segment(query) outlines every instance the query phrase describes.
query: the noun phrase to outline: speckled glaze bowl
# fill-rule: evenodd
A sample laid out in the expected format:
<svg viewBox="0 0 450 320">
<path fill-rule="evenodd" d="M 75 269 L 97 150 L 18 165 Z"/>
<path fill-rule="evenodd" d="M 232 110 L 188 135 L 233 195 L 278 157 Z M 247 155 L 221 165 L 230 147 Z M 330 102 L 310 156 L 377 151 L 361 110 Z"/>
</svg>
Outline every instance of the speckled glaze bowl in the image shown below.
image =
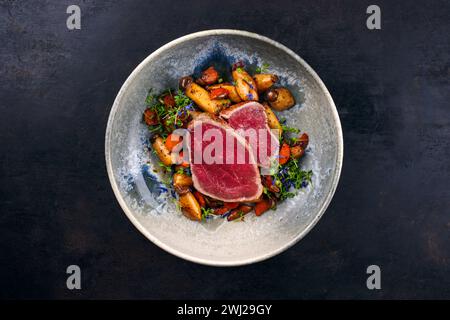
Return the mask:
<svg viewBox="0 0 450 320">
<path fill-rule="evenodd" d="M 107 171 L 114 193 L 125 213 L 138 230 L 159 247 L 179 257 L 198 263 L 217 266 L 231 266 L 249 264 L 269 258 L 289 248 L 305 236 L 323 215 L 333 196 L 340 176 L 343 158 L 343 138 L 339 117 L 332 99 L 324 84 L 309 65 L 288 48 L 268 38 L 249 32 L 234 30 L 211 30 L 190 34 L 170 42 L 154 52 L 141 62 L 124 83 L 114 102 L 107 125 L 105 147 Z M 313 169 L 313 184 L 300 191 L 297 196 L 279 204 L 276 211 L 269 211 L 260 217 L 250 214 L 241 222 L 229 222 L 220 218 L 199 223 L 188 220 L 177 209 L 170 192 L 159 182 L 164 178 L 158 169 L 157 159 L 148 149 L 148 130 L 141 121 L 147 93 L 151 87 L 156 93 L 170 87 L 176 88 L 180 77 L 198 72 L 213 63 L 219 68 L 229 68 L 233 62 L 243 60 L 250 73 L 264 63 L 269 65 L 269 71 L 279 75 L 281 84 L 291 89 L 298 105 L 278 115 L 287 120 L 287 125 L 294 126 L 308 133 L 310 138 L 310 148 L 301 163 L 304 169 Z"/>
</svg>

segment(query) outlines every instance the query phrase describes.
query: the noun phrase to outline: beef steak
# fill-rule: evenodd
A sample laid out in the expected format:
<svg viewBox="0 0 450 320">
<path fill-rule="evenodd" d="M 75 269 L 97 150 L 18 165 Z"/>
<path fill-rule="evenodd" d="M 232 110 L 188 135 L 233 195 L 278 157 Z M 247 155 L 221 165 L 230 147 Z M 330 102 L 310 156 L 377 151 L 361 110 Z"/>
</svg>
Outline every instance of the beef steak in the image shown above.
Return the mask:
<svg viewBox="0 0 450 320">
<path fill-rule="evenodd" d="M 272 159 L 277 160 L 279 151 L 279 143 L 278 134 L 271 131 L 269 127 L 266 113 L 263 105 L 257 102 L 251 101 L 253 102 L 241 103 L 233 106 L 221 112 L 221 117 L 228 120 L 228 124 L 247 140 L 253 150 L 254 157 L 256 158 L 259 165 L 265 168 L 270 167 Z"/>
<path fill-rule="evenodd" d="M 193 183 L 194 187 L 200 192 L 213 198 L 227 202 L 238 202 L 251 201 L 260 197 L 263 190 L 259 170 L 250 148 L 244 139 L 240 136 L 222 120 L 213 116 L 205 114 L 201 114 L 193 119 L 188 127 L 189 135 L 188 150 Z"/>
</svg>

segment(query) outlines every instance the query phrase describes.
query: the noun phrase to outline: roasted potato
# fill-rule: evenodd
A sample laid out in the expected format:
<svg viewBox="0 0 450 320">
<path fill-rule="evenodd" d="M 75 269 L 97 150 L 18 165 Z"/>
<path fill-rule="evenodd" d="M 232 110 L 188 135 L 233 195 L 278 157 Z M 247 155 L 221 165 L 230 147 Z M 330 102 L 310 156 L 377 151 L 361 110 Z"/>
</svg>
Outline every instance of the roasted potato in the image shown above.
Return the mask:
<svg viewBox="0 0 450 320">
<path fill-rule="evenodd" d="M 256 85 L 254 80 L 245 70 L 241 68 L 237 68 L 236 70 L 232 71 L 232 75 L 236 85 L 236 90 L 240 98 L 244 101 L 258 101 L 259 97 L 256 89 Z"/>
<path fill-rule="evenodd" d="M 208 91 L 197 84 L 193 82 L 187 85 L 185 93 L 191 99 L 203 110 L 209 113 L 215 114 L 219 113 L 223 106 L 223 100 L 212 100 L 209 95 Z"/>
<path fill-rule="evenodd" d="M 189 192 L 189 187 L 192 186 L 193 182 L 191 177 L 185 174 L 179 173 L 175 173 L 173 176 L 173 184 L 175 191 L 179 194 L 184 194 L 188 192 Z"/>
<path fill-rule="evenodd" d="M 198 202 L 195 197 L 190 191 L 179 196 L 179 203 L 182 211 L 185 216 L 192 220 L 200 221 L 202 219 L 201 208 Z"/>
<path fill-rule="evenodd" d="M 279 77 L 274 74 L 255 74 L 254 79 L 258 93 L 261 93 L 266 91 L 274 85 L 279 79 L 277 78 Z"/>
<path fill-rule="evenodd" d="M 270 89 L 266 94 L 267 100 L 268 100 L 271 107 L 277 111 L 283 111 L 295 105 L 295 100 L 291 93 L 288 89 L 284 88 L 277 88 L 275 89 Z"/>
<path fill-rule="evenodd" d="M 208 87 L 208 90 L 213 91 L 213 90 L 221 88 L 222 89 L 226 89 L 228 92 L 228 98 L 234 103 L 238 103 L 242 101 L 236 90 L 236 87 L 233 85 L 229 83 L 223 83 L 214 85 Z"/>
<path fill-rule="evenodd" d="M 158 156 L 160 160 L 164 165 L 168 166 L 172 165 L 171 153 L 170 152 L 165 145 L 164 141 L 161 137 L 157 136 L 154 140 L 152 144 L 152 146 Z"/>
<path fill-rule="evenodd" d="M 281 135 L 282 133 L 282 127 L 277 117 L 268 104 L 264 103 L 263 105 L 265 109 L 265 111 L 268 121 L 268 125 L 271 129 L 275 129 L 278 130 L 278 134 Z"/>
</svg>

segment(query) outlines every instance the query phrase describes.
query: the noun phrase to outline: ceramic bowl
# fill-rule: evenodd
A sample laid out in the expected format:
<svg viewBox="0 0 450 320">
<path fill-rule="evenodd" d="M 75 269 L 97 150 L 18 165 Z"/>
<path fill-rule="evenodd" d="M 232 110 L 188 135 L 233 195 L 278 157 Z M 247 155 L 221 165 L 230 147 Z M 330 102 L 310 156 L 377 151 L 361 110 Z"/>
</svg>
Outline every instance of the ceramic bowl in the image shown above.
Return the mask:
<svg viewBox="0 0 450 320">
<path fill-rule="evenodd" d="M 235 30 L 208 30 L 181 37 L 159 48 L 138 65 L 122 86 L 111 109 L 106 132 L 105 147 L 107 171 L 114 193 L 124 212 L 139 231 L 155 244 L 178 257 L 198 263 L 217 266 L 231 266 L 249 264 L 269 258 L 289 248 L 305 236 L 323 215 L 333 196 L 340 176 L 343 158 L 343 137 L 338 113 L 329 92 L 319 77 L 309 65 L 291 50 L 277 42 L 257 34 Z M 279 75 L 281 85 L 288 87 L 294 94 L 298 105 L 278 115 L 287 120 L 287 125 L 296 127 L 309 134 L 310 144 L 308 151 L 301 163 L 303 168 L 313 170 L 313 183 L 298 193 L 295 197 L 280 203 L 275 211 L 269 211 L 260 217 L 251 214 L 246 216 L 244 221 L 230 222 L 220 218 L 199 223 L 188 220 L 179 212 L 169 190 L 161 182 L 164 178 L 154 155 L 148 151 L 148 130 L 142 122 L 142 114 L 145 108 L 145 98 L 150 88 L 157 92 L 170 88 L 176 88 L 180 77 L 191 74 L 197 74 L 212 63 L 223 72 L 237 61 L 243 61 L 250 73 L 263 64 L 269 65 L 268 71 Z"/>
</svg>

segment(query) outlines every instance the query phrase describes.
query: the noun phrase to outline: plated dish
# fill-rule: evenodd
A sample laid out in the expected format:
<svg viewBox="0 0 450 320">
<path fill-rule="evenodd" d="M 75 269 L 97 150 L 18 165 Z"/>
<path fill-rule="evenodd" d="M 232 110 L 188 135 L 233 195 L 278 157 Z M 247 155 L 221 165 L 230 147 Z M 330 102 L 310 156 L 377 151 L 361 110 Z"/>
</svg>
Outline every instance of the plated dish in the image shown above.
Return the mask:
<svg viewBox="0 0 450 320">
<path fill-rule="evenodd" d="M 179 257 L 198 263 L 217 266 L 232 266 L 252 263 L 269 258 L 285 250 L 299 241 L 316 225 L 330 203 L 337 186 L 342 166 L 343 152 L 343 139 L 339 118 L 331 96 L 323 83 L 311 67 L 291 50 L 277 42 L 257 34 L 236 30 L 209 30 L 188 35 L 175 40 L 159 48 L 138 65 L 123 84 L 113 104 L 108 121 L 105 138 L 105 152 L 107 172 L 115 195 L 123 211 L 135 227 L 148 239 L 163 249 Z M 287 143 L 307 132 L 309 139 L 305 154 L 299 159 L 300 169 L 306 172 L 312 171 L 308 184 L 298 189 L 292 187 L 293 196 L 282 200 L 276 199 L 276 210 L 268 210 L 260 216 L 249 213 L 230 222 L 223 215 L 204 214 L 204 219 L 200 221 L 188 219 L 182 212 L 178 200 L 179 194 L 173 189 L 172 175 L 176 173 L 178 164 L 172 165 L 172 174 L 168 174 L 160 164 L 161 160 L 153 151 L 152 138 L 153 134 L 143 120 L 143 114 L 149 105 L 144 103 L 151 87 L 155 100 L 169 88 L 173 88 L 172 96 L 178 95 L 179 79 L 191 74 L 194 82 L 210 93 L 209 86 L 195 82 L 212 65 L 223 79 L 222 83 L 232 83 L 231 66 L 241 60 L 244 64 L 243 68 L 252 78 L 260 73 L 277 74 L 278 80 L 272 87 L 289 89 L 296 105 L 279 112 L 267 100 L 264 93 L 260 94 L 257 101 L 247 101 L 254 107 L 240 109 L 245 111 L 268 103 L 282 126 L 301 130 L 288 134 Z M 248 142 L 253 148 L 245 149 L 246 144 L 234 129 L 230 132 L 222 130 L 224 125 L 231 127 L 235 116 L 240 124 L 246 117 L 246 113 L 230 107 L 238 103 L 232 103 L 216 114 L 197 109 L 204 114 L 196 124 L 191 120 L 186 123 L 186 130 L 212 125 L 239 146 L 243 146 L 247 161 L 239 164 L 249 169 L 245 174 L 257 180 L 255 166 L 260 173 L 267 167 L 262 166 L 272 153 L 264 154 L 259 158 L 249 150 L 259 150 L 258 140 Z M 226 200 L 244 197 L 247 202 L 261 191 L 259 185 L 250 179 L 248 195 L 239 187 L 236 193 L 218 194 L 212 187 L 222 180 L 215 178 L 210 185 L 208 178 L 217 175 L 201 174 L 190 175 L 194 181 L 196 176 L 202 185 L 198 191 L 194 184 L 188 188 L 191 193 L 197 191 L 209 197 L 206 192 Z M 221 111 L 229 109 L 238 111 L 227 118 Z M 194 102 L 196 110 L 199 104 L 187 95 L 186 90 L 181 90 L 182 94 Z M 270 65 L 267 71 L 256 72 L 266 64 Z M 263 178 L 268 174 L 260 174 L 261 184 L 264 188 Z M 193 166 L 190 162 L 189 167 L 182 170 L 192 170 Z M 255 202 L 250 202 L 254 213 Z M 280 141 L 269 137 L 267 141 Z M 105 220 L 112 213 L 105 213 Z M 249 117 L 259 123 L 258 118 Z"/>
<path fill-rule="evenodd" d="M 300 133 L 300 129 L 286 126 L 284 119 L 280 121 L 275 113 L 290 109 L 296 105 L 295 99 L 289 89 L 278 85 L 279 76 L 268 72 L 269 65 L 265 64 L 261 67 L 257 67 L 253 76 L 246 71 L 244 62 L 240 61 L 228 67 L 221 68 L 227 71 L 220 74 L 213 65 L 202 71 L 198 78 L 191 76 L 185 76 L 180 79 L 178 88 L 170 88 L 157 95 L 151 89 L 145 101 L 147 106 L 143 114 L 143 121 L 148 127 L 150 133 L 151 151 L 157 155 L 161 169 L 167 177 L 164 183 L 174 199 L 183 214 L 191 220 L 203 221 L 218 217 L 225 218 L 229 221 L 242 221 L 247 214 L 254 211 L 256 216 L 260 216 L 270 209 L 275 210 L 278 203 L 297 194 L 293 191 L 307 187 L 311 182 L 312 170 L 303 170 L 300 160 L 305 154 L 309 141 L 308 133 Z M 239 162 L 240 155 L 243 161 Z"/>
</svg>

